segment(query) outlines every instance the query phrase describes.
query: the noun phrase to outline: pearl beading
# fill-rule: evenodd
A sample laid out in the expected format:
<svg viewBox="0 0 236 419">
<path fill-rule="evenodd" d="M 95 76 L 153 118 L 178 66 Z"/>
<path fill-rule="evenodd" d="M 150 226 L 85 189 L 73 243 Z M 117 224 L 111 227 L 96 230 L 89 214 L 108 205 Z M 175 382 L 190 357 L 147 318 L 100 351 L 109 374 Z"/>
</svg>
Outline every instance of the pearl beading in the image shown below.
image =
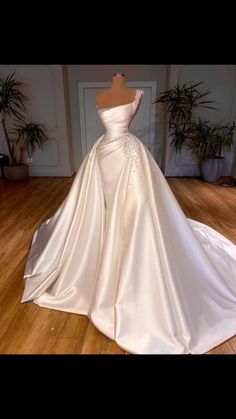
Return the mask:
<svg viewBox="0 0 236 419">
<path fill-rule="evenodd" d="M 143 95 L 144 91 L 142 90 L 136 90 L 135 98 L 132 104 L 132 111 L 133 115 L 134 115 L 137 109 L 138 103 L 139 105 L 140 97 Z"/>
<path fill-rule="evenodd" d="M 130 178 L 128 186 L 129 188 L 135 184 L 135 180 L 140 177 L 141 173 L 140 169 L 141 167 L 141 157 L 140 142 L 134 135 L 130 134 L 126 140 L 124 151 L 125 158 L 130 161 Z"/>
</svg>

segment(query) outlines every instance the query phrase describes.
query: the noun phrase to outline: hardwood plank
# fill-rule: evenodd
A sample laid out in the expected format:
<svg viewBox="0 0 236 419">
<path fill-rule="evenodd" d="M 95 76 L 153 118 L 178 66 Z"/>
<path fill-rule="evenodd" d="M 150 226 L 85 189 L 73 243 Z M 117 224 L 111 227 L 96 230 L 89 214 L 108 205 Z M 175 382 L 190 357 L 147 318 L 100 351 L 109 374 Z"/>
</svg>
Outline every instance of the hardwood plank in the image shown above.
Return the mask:
<svg viewBox="0 0 236 419">
<path fill-rule="evenodd" d="M 43 354 L 74 354 L 78 353 L 76 350 L 79 340 L 78 338 L 68 338 L 50 337 L 47 342 L 43 351 Z"/>
<path fill-rule="evenodd" d="M 82 348 L 81 349 L 81 354 L 101 354 L 103 348 L 110 340 L 109 338 L 105 336 L 96 329 L 94 325 L 90 322 L 88 326 L 87 331 Z"/>
<path fill-rule="evenodd" d="M 0 179 L 0 318 L 0 353 L 14 354 L 19 353 L 24 354 L 57 354 L 61 353 L 76 354 L 128 354 L 114 342 L 98 331 L 86 316 L 52 310 L 40 307 L 32 303 L 22 304 L 20 302 L 24 287 L 23 274 L 26 259 L 32 238 L 34 232 L 42 222 L 53 215 L 68 193 L 75 177 L 67 178 L 32 177 L 22 182 L 10 182 Z M 181 178 L 170 178 L 166 180 L 169 185 L 186 216 L 209 225 L 218 231 L 236 244 L 236 188 L 228 188 L 203 182 L 199 179 Z M 236 336 L 227 341 L 208 352 L 208 354 L 236 354 Z"/>
</svg>

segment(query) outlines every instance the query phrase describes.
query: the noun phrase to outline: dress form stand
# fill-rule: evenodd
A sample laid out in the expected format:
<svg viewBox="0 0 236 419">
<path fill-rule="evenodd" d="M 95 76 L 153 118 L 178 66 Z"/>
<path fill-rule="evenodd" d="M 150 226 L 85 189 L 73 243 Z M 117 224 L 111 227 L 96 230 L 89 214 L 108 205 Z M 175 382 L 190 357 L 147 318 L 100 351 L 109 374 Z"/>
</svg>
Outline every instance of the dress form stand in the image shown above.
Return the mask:
<svg viewBox="0 0 236 419">
<path fill-rule="evenodd" d="M 112 79 L 112 83 L 111 87 L 100 92 L 96 96 L 96 104 L 98 108 L 105 108 L 118 106 L 123 105 L 129 103 L 133 101 L 135 97 L 135 90 L 127 88 L 125 81 L 125 75 L 121 73 L 115 73 Z"/>
</svg>

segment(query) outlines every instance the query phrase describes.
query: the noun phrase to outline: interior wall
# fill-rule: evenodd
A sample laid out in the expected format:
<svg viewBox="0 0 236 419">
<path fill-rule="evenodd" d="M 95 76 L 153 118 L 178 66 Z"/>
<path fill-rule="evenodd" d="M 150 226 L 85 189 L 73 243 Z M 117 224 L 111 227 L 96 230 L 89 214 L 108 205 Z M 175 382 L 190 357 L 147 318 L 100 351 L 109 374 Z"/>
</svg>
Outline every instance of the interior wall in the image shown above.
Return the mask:
<svg viewBox="0 0 236 419">
<path fill-rule="evenodd" d="M 192 82 L 195 83 L 200 82 L 204 83 L 198 88 L 204 90 L 210 89 L 208 100 L 214 100 L 213 106 L 217 109 L 208 109 L 202 108 L 195 112 L 196 120 L 199 116 L 203 119 L 214 123 L 221 122 L 231 123 L 236 120 L 236 65 L 171 65 L 168 89 L 175 87 L 179 79 L 180 84 Z M 170 145 L 171 138 L 167 135 L 166 139 L 165 168 L 164 172 L 166 176 L 194 176 L 200 174 L 199 168 L 196 162 L 195 156 L 189 151 L 183 149 L 181 153 L 176 153 Z M 236 148 L 231 152 L 225 154 L 227 163 L 227 175 L 236 175 Z"/>
<path fill-rule="evenodd" d="M 33 155 L 33 159 L 32 163 L 26 162 L 29 166 L 30 176 L 71 176 L 73 173 L 72 152 L 69 135 L 70 127 L 68 113 L 69 106 L 66 102 L 68 99 L 65 86 L 64 86 L 66 79 L 61 65 L 0 65 L 0 75 L 5 77 L 9 74 L 15 72 L 14 78 L 19 81 L 24 83 L 23 92 L 28 96 L 29 100 L 27 108 L 27 120 L 45 125 L 45 130 L 50 139 L 43 150 L 37 150 Z M 2 130 L 0 128 L 0 152 L 9 154 L 4 138 Z"/>
</svg>

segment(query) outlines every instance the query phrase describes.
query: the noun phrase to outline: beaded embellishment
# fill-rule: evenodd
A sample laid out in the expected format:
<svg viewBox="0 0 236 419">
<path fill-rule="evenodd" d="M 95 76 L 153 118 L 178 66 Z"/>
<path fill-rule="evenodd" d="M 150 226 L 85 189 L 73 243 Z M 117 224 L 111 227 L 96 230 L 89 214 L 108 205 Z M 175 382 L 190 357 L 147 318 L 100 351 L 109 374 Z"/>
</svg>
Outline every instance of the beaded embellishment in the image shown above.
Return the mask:
<svg viewBox="0 0 236 419">
<path fill-rule="evenodd" d="M 135 179 L 139 178 L 141 174 L 140 171 L 140 161 L 141 157 L 140 144 L 139 140 L 132 134 L 130 132 L 128 137 L 127 137 L 125 146 L 124 151 L 126 159 L 130 159 L 131 161 L 131 165 L 130 178 L 128 186 L 129 188 L 133 186 L 135 182 Z M 144 92 L 141 90 L 136 90 L 136 93 L 135 98 L 132 104 L 132 116 L 134 115 L 137 109 L 138 105 L 140 101 L 140 98 Z"/>
<path fill-rule="evenodd" d="M 132 104 L 132 108 L 133 114 L 135 113 L 138 105 L 140 101 L 140 99 L 144 92 L 143 90 L 136 90 L 136 92 L 134 100 Z"/>
<path fill-rule="evenodd" d="M 141 175 L 140 171 L 141 161 L 140 163 L 141 156 L 140 143 L 138 139 L 132 134 L 129 133 L 127 137 L 124 149 L 125 158 L 131 162 L 130 177 L 129 185 L 128 186 L 129 188 L 134 185 L 135 179 Z"/>
</svg>

